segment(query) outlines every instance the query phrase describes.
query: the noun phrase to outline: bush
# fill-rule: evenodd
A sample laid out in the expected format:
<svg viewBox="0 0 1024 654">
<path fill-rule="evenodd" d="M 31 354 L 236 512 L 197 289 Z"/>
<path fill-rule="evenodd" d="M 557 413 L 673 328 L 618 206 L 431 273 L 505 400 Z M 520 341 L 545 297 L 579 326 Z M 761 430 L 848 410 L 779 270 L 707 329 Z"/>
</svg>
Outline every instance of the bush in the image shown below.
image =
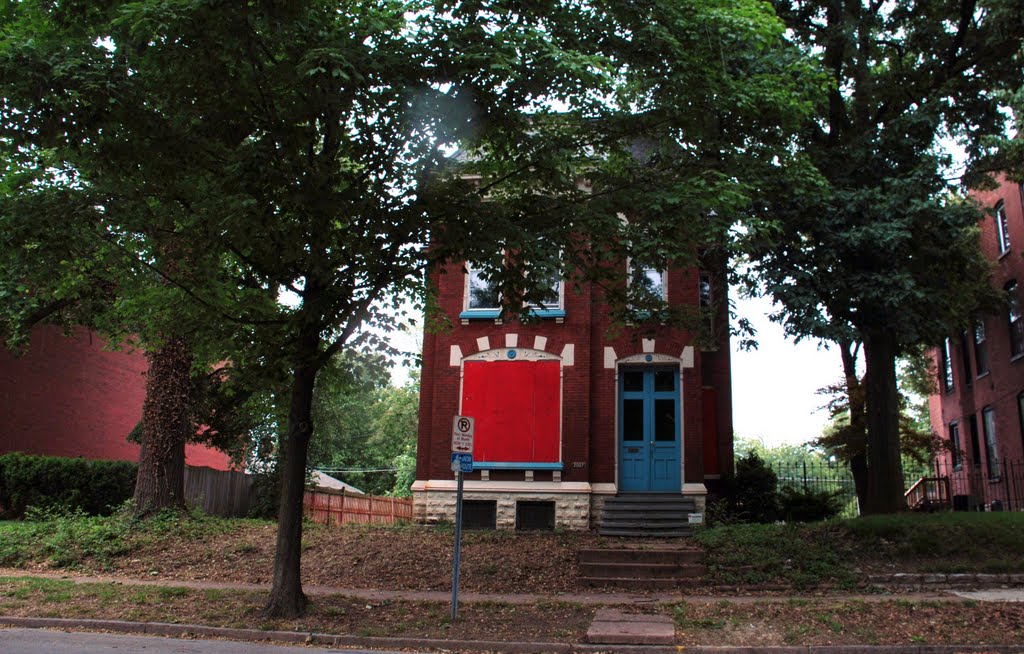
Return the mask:
<svg viewBox="0 0 1024 654">
<path fill-rule="evenodd" d="M 778 517 L 777 477 L 773 470 L 755 453 L 752 452 L 736 461 L 736 472 L 723 478 L 721 496 L 709 506 L 708 522 L 712 524 L 766 523 L 775 521 Z"/>
<path fill-rule="evenodd" d="M 779 491 L 778 495 L 781 517 L 788 522 L 812 522 L 826 520 L 837 516 L 842 509 L 841 491 L 815 491 L 804 488 L 798 489 L 787 486 Z"/>
<path fill-rule="evenodd" d="M 11 453 L 0 456 L 0 518 L 11 519 L 24 518 L 28 506 L 43 509 L 58 507 L 69 512 L 81 512 L 87 515 L 109 515 L 131 497 L 134 489 L 137 467 L 133 462 L 95 460 L 29 455 L 18 453 Z"/>
</svg>

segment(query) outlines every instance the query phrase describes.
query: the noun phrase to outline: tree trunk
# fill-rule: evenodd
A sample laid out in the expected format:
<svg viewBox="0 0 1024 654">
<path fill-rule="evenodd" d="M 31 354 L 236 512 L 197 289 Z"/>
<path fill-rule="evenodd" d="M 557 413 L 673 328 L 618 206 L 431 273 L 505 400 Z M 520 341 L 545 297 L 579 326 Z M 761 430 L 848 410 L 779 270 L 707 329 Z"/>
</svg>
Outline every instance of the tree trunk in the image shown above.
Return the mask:
<svg viewBox="0 0 1024 654">
<path fill-rule="evenodd" d="M 190 376 L 192 361 L 191 350 L 185 338 L 175 337 L 157 349 L 146 354 L 148 366 L 142 422 L 142 441 L 136 485 L 133 497 L 136 516 L 143 516 L 166 509 L 184 510 L 184 474 L 185 444 L 191 432 L 189 416 Z"/>
<path fill-rule="evenodd" d="M 868 471 L 866 448 L 865 405 L 864 387 L 856 372 L 856 361 L 857 357 L 855 345 L 852 341 L 843 340 L 839 342 L 844 371 L 849 414 L 851 439 L 859 439 L 848 444 L 849 462 L 859 507 L 865 507 L 867 503 Z"/>
<path fill-rule="evenodd" d="M 302 339 L 299 355 L 293 373 L 287 435 L 282 445 L 281 470 L 281 491 L 276 548 L 273 569 L 273 581 L 270 597 L 264 611 L 269 617 L 292 618 L 301 616 L 305 611 L 307 600 L 301 588 L 301 545 L 303 504 L 308 446 L 313 431 L 312 416 L 312 403 L 317 369 L 313 362 L 319 352 L 319 337 L 315 334 L 305 334 Z"/>
<path fill-rule="evenodd" d="M 886 328 L 863 332 L 866 364 L 866 403 L 868 482 L 868 500 L 861 510 L 864 515 L 896 513 L 906 509 L 903 484 L 899 436 L 899 405 L 895 365 L 897 350 L 895 334 Z"/>
</svg>

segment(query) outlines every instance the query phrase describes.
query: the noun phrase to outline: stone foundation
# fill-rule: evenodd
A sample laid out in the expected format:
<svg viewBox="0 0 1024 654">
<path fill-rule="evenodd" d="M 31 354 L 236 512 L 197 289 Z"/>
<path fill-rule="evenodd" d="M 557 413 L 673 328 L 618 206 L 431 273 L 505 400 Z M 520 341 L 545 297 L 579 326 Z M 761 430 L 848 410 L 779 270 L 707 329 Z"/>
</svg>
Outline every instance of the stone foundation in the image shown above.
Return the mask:
<svg viewBox="0 0 1024 654">
<path fill-rule="evenodd" d="M 521 501 L 545 501 L 554 503 L 556 528 L 580 531 L 594 529 L 607 499 L 615 496 L 614 484 L 597 484 L 557 482 L 511 482 L 465 481 L 463 495 L 464 500 L 494 501 L 496 505 L 496 529 L 516 529 L 516 502 Z M 415 521 L 422 524 L 434 524 L 440 522 L 455 522 L 456 484 L 453 480 L 416 481 L 413 487 L 413 516 Z M 697 512 L 704 513 L 706 509 L 706 490 L 702 484 L 689 484 L 684 487 L 683 495 L 694 500 Z"/>
<path fill-rule="evenodd" d="M 548 488 L 480 488 L 487 482 L 478 482 L 471 485 L 467 481 L 463 494 L 463 500 L 480 500 L 496 502 L 496 528 L 512 530 L 516 528 L 516 502 L 521 501 L 545 501 L 554 503 L 556 529 L 585 530 L 590 529 L 591 497 L 590 489 L 557 488 L 555 484 L 542 484 Z M 420 523 L 455 522 L 456 491 L 453 483 L 418 482 L 413 488 L 414 519 Z M 537 486 L 541 484 L 527 482 L 522 485 Z M 430 486 L 442 486 L 437 489 Z"/>
</svg>

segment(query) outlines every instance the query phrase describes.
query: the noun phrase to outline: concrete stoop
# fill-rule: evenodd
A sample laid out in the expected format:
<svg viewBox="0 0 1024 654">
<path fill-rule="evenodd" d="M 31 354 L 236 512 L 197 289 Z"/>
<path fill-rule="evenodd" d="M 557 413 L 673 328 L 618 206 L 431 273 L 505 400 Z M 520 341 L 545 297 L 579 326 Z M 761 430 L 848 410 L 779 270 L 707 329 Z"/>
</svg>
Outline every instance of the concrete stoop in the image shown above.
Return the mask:
<svg viewBox="0 0 1024 654">
<path fill-rule="evenodd" d="M 623 588 L 637 590 L 673 589 L 697 585 L 705 571 L 702 551 L 692 548 L 656 548 L 639 546 L 579 550 L 579 561 L 580 581 L 585 585 Z"/>
<path fill-rule="evenodd" d="M 597 611 L 586 636 L 586 642 L 593 644 L 641 645 L 672 645 L 675 641 L 675 628 L 672 619 L 664 615 L 628 613 L 618 609 L 602 608 Z"/>
</svg>

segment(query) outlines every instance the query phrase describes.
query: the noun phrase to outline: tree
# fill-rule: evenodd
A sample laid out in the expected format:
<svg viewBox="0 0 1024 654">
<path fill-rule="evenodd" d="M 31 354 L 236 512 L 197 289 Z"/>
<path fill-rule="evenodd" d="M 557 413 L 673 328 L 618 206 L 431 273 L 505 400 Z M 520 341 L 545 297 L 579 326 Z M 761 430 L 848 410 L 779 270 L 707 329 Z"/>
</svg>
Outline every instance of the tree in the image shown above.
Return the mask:
<svg viewBox="0 0 1024 654">
<path fill-rule="evenodd" d="M 543 274 L 605 274 L 608 261 L 636 250 L 654 263 L 695 261 L 702 247 L 721 242 L 732 220 L 750 201 L 751 181 L 786 157 L 787 131 L 804 109 L 802 67 L 784 48 L 781 26 L 765 5 L 752 1 L 615 3 L 403 2 L 258 1 L 241 5 L 200 0 L 172 3 L 146 0 L 125 5 L 21 3 L 6 24 L 2 75 L 16 82 L 8 136 L 25 146 L 39 176 L 45 156 L 62 164 L 55 185 L 93 210 L 121 239 L 150 248 L 137 257 L 189 299 L 161 309 L 202 332 L 234 332 L 222 356 L 234 368 L 287 376 L 287 414 L 280 438 L 281 500 L 269 614 L 294 617 L 305 607 L 300 578 L 302 498 L 308 450 L 314 430 L 313 398 L 318 375 L 339 351 L 380 341 L 367 326 L 389 323 L 383 300 L 423 292 L 423 270 L 444 260 L 486 261 L 506 298 L 523 308 L 541 299 Z M 173 247 L 162 246 L 159 236 L 170 233 Z"/>
<path fill-rule="evenodd" d="M 239 424 L 238 397 L 231 368 L 211 369 L 217 360 L 210 342 L 220 336 L 211 330 L 202 331 L 173 308 L 189 300 L 183 290 L 168 283 L 153 263 L 167 247 L 167 234 L 173 233 L 174 215 L 154 203 L 149 203 L 120 181 L 103 178 L 85 185 L 80 174 L 101 164 L 85 148 L 70 152 L 76 141 L 94 138 L 103 125 L 83 121 L 62 131 L 27 129 L 34 117 L 9 111 L 26 87 L 8 87 L 0 142 L 7 157 L 0 200 L 0 304 L 0 334 L 7 345 L 16 350 L 26 345 L 28 332 L 43 321 L 69 328 L 82 324 L 103 334 L 111 344 L 142 348 L 149 364 L 142 421 L 138 429 L 141 452 L 134 501 L 139 516 L 169 508 L 184 509 L 184 444 L 190 440 L 225 449 L 236 448 L 247 426 Z M 118 212 L 128 215 L 143 211 L 150 219 L 142 228 L 109 220 L 104 203 L 118 196 Z M 54 89 L 56 104 L 44 109 L 59 116 L 76 104 L 60 94 L 68 89 Z M 19 53 L 7 49 L 5 65 L 20 65 Z M 57 145 L 65 147 L 66 160 L 53 155 Z M 39 33 L 40 47 L 45 48 L 45 34 Z M 197 260 L 192 262 L 195 271 L 204 270 Z M 34 73 L 29 81 L 35 86 L 40 82 Z"/>
<path fill-rule="evenodd" d="M 864 507 L 868 500 L 867 436 L 865 424 L 864 378 L 858 375 L 856 366 L 860 343 L 852 343 L 843 348 L 844 382 L 818 390 L 830 398 L 827 407 L 833 420 L 811 444 L 824 450 L 850 466 L 859 505 Z M 934 390 L 934 373 L 923 347 L 910 349 L 901 359 L 898 380 L 900 410 L 899 423 L 899 439 L 902 467 L 905 471 L 908 465 L 917 473 L 926 474 L 935 455 L 944 445 L 944 441 L 932 431 L 929 421 L 926 397 Z M 913 396 L 924 399 L 923 404 L 914 402 Z"/>
<path fill-rule="evenodd" d="M 863 342 L 867 371 L 864 389 L 868 487 L 864 513 L 896 512 L 903 508 L 899 437 L 899 405 L 894 362 L 909 347 L 939 341 L 956 326 L 967 325 L 984 298 L 991 298 L 987 264 L 979 253 L 975 229 L 980 213 L 971 203 L 954 197 L 944 174 L 951 160 L 938 147 L 942 137 L 958 138 L 972 156 L 980 152 L 980 135 L 1001 133 L 1005 120 L 997 101 L 1000 90 L 1020 86 L 1020 33 L 1005 26 L 1020 24 L 1022 8 L 1018 2 L 964 0 L 955 2 L 779 1 L 775 4 L 792 37 L 829 77 L 829 93 L 805 128 L 800 143 L 807 171 L 803 178 L 792 176 L 763 187 L 776 223 L 750 229 L 753 277 L 782 307 L 778 315 L 791 334 L 843 343 Z"/>
<path fill-rule="evenodd" d="M 418 378 L 401 387 L 391 386 L 389 361 L 381 356 L 363 356 L 349 352 L 341 352 L 318 376 L 314 399 L 313 416 L 318 428 L 318 436 L 311 444 L 308 460 L 309 467 L 323 470 L 370 494 L 379 495 L 389 494 L 410 495 L 410 487 L 398 488 L 398 465 L 411 453 L 415 461 L 419 391 Z"/>
</svg>

